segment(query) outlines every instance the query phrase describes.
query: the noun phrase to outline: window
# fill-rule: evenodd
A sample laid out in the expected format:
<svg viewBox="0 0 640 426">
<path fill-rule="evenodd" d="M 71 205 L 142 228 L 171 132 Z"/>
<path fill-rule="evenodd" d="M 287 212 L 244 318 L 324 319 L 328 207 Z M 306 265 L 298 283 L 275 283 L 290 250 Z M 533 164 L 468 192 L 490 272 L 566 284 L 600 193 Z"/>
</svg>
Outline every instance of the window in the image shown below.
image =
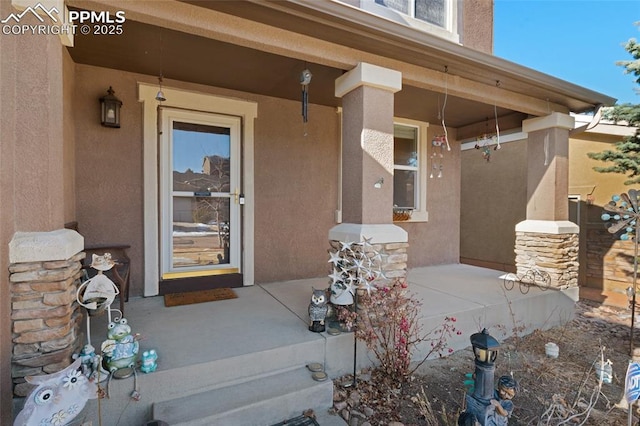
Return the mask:
<svg viewBox="0 0 640 426">
<path fill-rule="evenodd" d="M 446 29 L 446 0 L 375 0 L 375 3 L 389 8 L 415 19 L 426 22 Z"/>
<path fill-rule="evenodd" d="M 426 209 L 426 144 L 428 124 L 411 120 L 401 119 L 396 119 L 394 126 L 394 176 L 393 180 L 394 196 L 393 200 L 394 216 L 395 220 L 427 221 L 428 217 Z"/>
<path fill-rule="evenodd" d="M 458 2 L 453 0 L 338 0 L 350 4 L 354 4 L 364 11 L 409 27 L 438 36 L 459 44 L 457 14 Z"/>
</svg>

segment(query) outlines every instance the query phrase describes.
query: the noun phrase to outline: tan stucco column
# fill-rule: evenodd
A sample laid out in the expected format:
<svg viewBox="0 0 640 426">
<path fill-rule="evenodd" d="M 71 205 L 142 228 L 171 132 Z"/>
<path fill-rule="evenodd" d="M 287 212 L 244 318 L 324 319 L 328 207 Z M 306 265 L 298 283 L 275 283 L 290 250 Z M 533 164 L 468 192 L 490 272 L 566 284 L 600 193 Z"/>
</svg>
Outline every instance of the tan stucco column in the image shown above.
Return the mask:
<svg viewBox="0 0 640 426">
<path fill-rule="evenodd" d="M 541 220 L 564 221 L 568 220 L 568 154 L 569 132 L 574 126 L 575 119 L 569 115 L 558 113 L 552 113 L 551 115 L 530 119 L 523 121 L 523 132 L 528 132 L 527 167 L 527 220 Z"/>
<path fill-rule="evenodd" d="M 332 228 L 328 236 L 333 248 L 337 242 L 361 242 L 365 237 L 380 250 L 392 255 L 387 256 L 382 268 L 388 278 L 400 278 L 406 276 L 408 237 L 405 230 L 393 224 L 393 200 L 394 94 L 402 88 L 402 77 L 401 72 L 361 62 L 355 68 L 338 78 L 335 85 L 335 94 L 342 99 L 342 195 L 342 218 L 344 222 Z"/>
<path fill-rule="evenodd" d="M 335 95 L 342 98 L 343 118 L 342 167 L 343 201 L 342 217 L 344 222 L 369 224 L 392 223 L 393 191 L 393 137 L 394 93 L 401 89 L 401 73 L 396 71 L 361 62 L 357 67 L 336 79 Z M 375 185 L 380 179 L 384 181 L 381 185 Z"/>
<path fill-rule="evenodd" d="M 12 377 L 11 360 L 12 354 L 11 289 L 9 285 L 9 243 L 17 231 L 50 231 L 62 228 L 64 223 L 64 190 L 63 179 L 65 168 L 63 153 L 63 59 L 68 54 L 57 35 L 26 34 L 0 34 L 0 157 L 0 284 L 0 386 L 0 424 L 12 424 Z M 9 0 L 0 0 L 0 17 L 3 19 L 18 11 Z M 37 25 L 42 23 L 34 16 L 28 13 L 21 20 L 20 24 Z"/>
<path fill-rule="evenodd" d="M 574 126 L 574 118 L 565 114 L 553 113 L 547 116 L 529 119 L 523 122 L 523 131 L 528 133 L 527 158 L 527 219 L 516 225 L 516 266 L 518 275 L 523 276 L 531 269 L 537 269 L 549 273 L 553 287 L 571 287 L 577 285 L 578 267 L 578 226 L 568 220 L 568 154 L 569 132 Z"/>
</svg>

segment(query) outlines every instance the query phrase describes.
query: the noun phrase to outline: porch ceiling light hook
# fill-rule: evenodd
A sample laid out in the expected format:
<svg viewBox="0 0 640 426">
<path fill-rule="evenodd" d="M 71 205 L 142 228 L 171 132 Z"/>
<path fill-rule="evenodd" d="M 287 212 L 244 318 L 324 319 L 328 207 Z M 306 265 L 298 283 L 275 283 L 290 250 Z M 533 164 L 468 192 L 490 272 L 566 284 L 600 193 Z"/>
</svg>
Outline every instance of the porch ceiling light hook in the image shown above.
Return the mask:
<svg viewBox="0 0 640 426">
<path fill-rule="evenodd" d="M 122 101 L 115 96 L 112 87 L 110 86 L 106 95 L 100 98 L 101 110 L 101 125 L 105 127 L 120 128 L 120 109 L 122 105 Z"/>
<path fill-rule="evenodd" d="M 159 82 L 159 90 L 156 95 L 155 99 L 159 102 L 167 101 L 166 100 L 166 98 L 162 90 L 162 87 L 163 77 L 161 73 L 158 78 Z"/>
</svg>

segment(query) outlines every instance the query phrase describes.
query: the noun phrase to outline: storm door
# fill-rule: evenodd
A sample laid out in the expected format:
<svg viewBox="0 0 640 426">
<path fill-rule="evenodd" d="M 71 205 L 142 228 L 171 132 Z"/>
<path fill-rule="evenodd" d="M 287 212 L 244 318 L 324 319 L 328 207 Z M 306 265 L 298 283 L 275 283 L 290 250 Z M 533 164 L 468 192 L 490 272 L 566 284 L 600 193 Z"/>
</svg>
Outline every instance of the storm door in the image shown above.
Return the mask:
<svg viewBox="0 0 640 426">
<path fill-rule="evenodd" d="M 240 175 L 240 151 L 241 119 L 237 117 L 174 109 L 162 108 L 160 147 L 161 157 L 160 196 L 161 276 L 163 280 L 178 278 L 223 274 L 236 274 L 241 272 L 241 220 L 240 205 L 242 201 Z"/>
</svg>

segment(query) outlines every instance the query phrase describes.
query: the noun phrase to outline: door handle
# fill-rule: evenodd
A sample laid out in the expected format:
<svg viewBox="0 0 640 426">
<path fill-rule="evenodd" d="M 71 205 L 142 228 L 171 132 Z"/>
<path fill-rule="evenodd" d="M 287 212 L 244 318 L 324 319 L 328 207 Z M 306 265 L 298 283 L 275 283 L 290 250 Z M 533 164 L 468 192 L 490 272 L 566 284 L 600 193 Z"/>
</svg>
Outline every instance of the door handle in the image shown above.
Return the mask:
<svg viewBox="0 0 640 426">
<path fill-rule="evenodd" d="M 233 191 L 234 199 L 236 204 L 239 204 L 239 201 L 240 193 L 238 188 L 235 188 L 234 193 Z"/>
</svg>

